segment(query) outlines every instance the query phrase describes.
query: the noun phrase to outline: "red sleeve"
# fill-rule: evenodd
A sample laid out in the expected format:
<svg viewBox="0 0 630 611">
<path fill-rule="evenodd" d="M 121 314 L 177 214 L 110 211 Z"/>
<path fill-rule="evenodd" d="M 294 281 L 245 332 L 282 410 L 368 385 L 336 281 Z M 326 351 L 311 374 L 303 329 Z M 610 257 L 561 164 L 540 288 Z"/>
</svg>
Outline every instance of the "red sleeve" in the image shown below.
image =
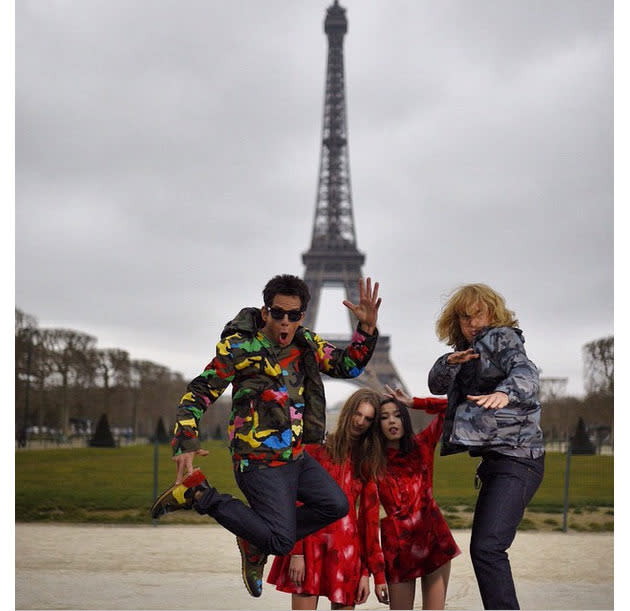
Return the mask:
<svg viewBox="0 0 630 611">
<path fill-rule="evenodd" d="M 305 444 L 304 449 L 307 453 L 321 464 L 322 464 L 325 459 L 325 448 L 322 444 L 318 443 L 314 443 L 310 444 Z"/>
<path fill-rule="evenodd" d="M 303 543 L 304 539 L 299 539 L 295 544 L 290 553 L 290 555 L 303 555 L 304 553 L 304 545 Z"/>
<path fill-rule="evenodd" d="M 415 439 L 418 444 L 426 444 L 434 450 L 443 433 L 443 426 L 445 415 L 446 414 L 442 411 L 431 421 L 427 427 L 415 436 Z"/>
<path fill-rule="evenodd" d="M 448 403 L 446 399 L 434 397 L 429 397 L 425 398 L 413 397 L 413 409 L 419 409 L 431 414 L 437 414 L 445 412 Z"/>
<path fill-rule="evenodd" d="M 374 577 L 374 582 L 378 585 L 386 583 L 384 558 L 379 539 L 379 501 L 376 483 L 371 479 L 364 484 L 361 492 L 358 519 L 359 536 L 361 544 L 362 568 L 362 576 L 367 576 L 370 572 Z"/>
</svg>

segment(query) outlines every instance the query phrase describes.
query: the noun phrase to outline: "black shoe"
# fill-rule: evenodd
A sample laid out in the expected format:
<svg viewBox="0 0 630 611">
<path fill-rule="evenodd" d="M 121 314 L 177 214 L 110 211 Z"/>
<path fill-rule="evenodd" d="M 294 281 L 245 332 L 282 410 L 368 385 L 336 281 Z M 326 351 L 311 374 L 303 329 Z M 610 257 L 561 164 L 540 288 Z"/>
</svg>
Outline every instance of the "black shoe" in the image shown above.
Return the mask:
<svg viewBox="0 0 630 611">
<path fill-rule="evenodd" d="M 237 537 L 237 542 L 241 556 L 242 564 L 242 577 L 245 585 L 250 595 L 254 597 L 260 597 L 262 593 L 264 567 L 267 560 L 267 554 L 263 553 L 250 543 L 241 537 Z"/>
</svg>

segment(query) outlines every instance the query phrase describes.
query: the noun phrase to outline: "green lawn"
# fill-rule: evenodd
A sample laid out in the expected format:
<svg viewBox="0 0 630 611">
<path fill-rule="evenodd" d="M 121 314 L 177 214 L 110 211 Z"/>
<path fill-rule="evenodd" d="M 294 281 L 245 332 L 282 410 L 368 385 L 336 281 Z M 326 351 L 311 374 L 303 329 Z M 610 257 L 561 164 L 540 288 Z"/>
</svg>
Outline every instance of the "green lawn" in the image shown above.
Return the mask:
<svg viewBox="0 0 630 611">
<path fill-rule="evenodd" d="M 17 521 L 33 521 L 40 520 L 150 523 L 149 508 L 154 497 L 154 446 L 145 445 L 106 449 L 92 448 L 38 450 L 20 450 L 15 453 L 16 500 L 15 515 Z M 570 506 L 574 507 L 613 506 L 613 456 L 573 456 L 571 462 Z M 434 489 L 436 498 L 442 507 L 461 505 L 473 506 L 476 496 L 472 481 L 478 460 L 463 454 L 445 457 L 436 456 Z M 229 453 L 223 442 L 203 442 L 210 455 L 196 460 L 195 464 L 203 469 L 213 485 L 222 491 L 243 498 L 234 481 Z M 546 459 L 546 472 L 544 481 L 530 505 L 531 509 L 562 510 L 563 503 L 565 455 L 549 453 Z M 169 445 L 162 445 L 158 451 L 158 492 L 172 483 L 175 472 Z M 189 516 L 195 512 L 180 512 L 181 516 Z"/>
<path fill-rule="evenodd" d="M 569 506 L 573 507 L 592 506 L 614 506 L 613 484 L 614 456 L 572 456 L 570 462 Z M 477 494 L 473 484 L 475 471 L 479 462 L 479 458 L 472 458 L 466 453 L 442 457 L 436 454 L 434 472 L 434 494 L 440 505 L 454 505 L 458 504 L 474 506 Z M 530 508 L 542 508 L 558 509 L 563 507 L 566 463 L 566 455 L 550 451 L 545 458 L 545 476 L 539 489 L 530 504 Z"/>
</svg>

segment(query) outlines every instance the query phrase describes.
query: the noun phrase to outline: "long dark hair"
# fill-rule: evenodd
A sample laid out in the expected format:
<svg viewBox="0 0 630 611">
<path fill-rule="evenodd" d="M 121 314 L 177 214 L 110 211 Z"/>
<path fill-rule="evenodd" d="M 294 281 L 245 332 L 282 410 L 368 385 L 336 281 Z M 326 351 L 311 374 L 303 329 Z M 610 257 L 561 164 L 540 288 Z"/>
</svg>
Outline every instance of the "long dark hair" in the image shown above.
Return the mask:
<svg viewBox="0 0 630 611">
<path fill-rule="evenodd" d="M 383 432 L 380 422 L 380 414 L 382 406 L 389 403 L 394 403 L 399 411 L 403 429 L 403 435 L 399 441 L 399 451 L 403 454 L 407 454 L 411 452 L 415 446 L 414 433 L 408 408 L 398 400 L 392 397 L 386 397 L 381 400 L 379 408 L 379 425 L 378 429 L 381 440 L 384 446 L 385 446 L 388 441 Z"/>
<path fill-rule="evenodd" d="M 349 459 L 352 460 L 354 475 L 364 481 L 377 476 L 385 464 L 383 447 L 378 438 L 378 432 L 380 428 L 380 394 L 368 388 L 361 388 L 353 393 L 346 401 L 339 415 L 335 431 L 327 435 L 326 442 L 326 448 L 334 463 L 340 464 Z M 359 439 L 355 439 L 350 435 L 353 414 L 362 402 L 367 402 L 374 407 L 374 419 L 368 430 Z"/>
</svg>

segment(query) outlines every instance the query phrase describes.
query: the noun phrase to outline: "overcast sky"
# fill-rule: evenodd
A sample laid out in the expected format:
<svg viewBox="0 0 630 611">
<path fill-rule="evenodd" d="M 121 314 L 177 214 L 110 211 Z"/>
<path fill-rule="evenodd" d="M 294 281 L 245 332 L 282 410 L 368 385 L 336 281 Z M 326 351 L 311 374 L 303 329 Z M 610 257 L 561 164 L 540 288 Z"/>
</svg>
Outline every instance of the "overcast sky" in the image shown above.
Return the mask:
<svg viewBox="0 0 630 611">
<path fill-rule="evenodd" d="M 276 273 L 304 274 L 300 255 L 310 247 L 319 160 L 327 47 L 322 20 L 331 1 L 258 0 L 202 1 L 19 0 L 15 7 L 15 168 L 15 306 L 37 318 L 41 326 L 69 327 L 96 336 L 99 348 L 123 347 L 132 358 L 153 360 L 192 379 L 209 361 L 224 323 L 243 306 L 261 306 L 263 284 Z M 434 324 L 446 295 L 460 283 L 486 282 L 503 294 L 521 322 L 530 358 L 550 377 L 567 377 L 570 394 L 583 394 L 582 344 L 613 333 L 613 2 L 602 0 L 344 0 L 350 27 L 344 44 L 350 163 L 357 243 L 366 256 L 363 272 L 381 283 L 380 332 L 391 336 L 392 360 L 411 393 L 428 395 L 427 373 L 436 358 L 449 349 L 435 339 Z M 332 288 L 325 292 L 315 330 L 324 336 L 348 331 L 342 293 Z M 343 384 L 328 387 L 333 400 L 353 389 Z"/>
</svg>

